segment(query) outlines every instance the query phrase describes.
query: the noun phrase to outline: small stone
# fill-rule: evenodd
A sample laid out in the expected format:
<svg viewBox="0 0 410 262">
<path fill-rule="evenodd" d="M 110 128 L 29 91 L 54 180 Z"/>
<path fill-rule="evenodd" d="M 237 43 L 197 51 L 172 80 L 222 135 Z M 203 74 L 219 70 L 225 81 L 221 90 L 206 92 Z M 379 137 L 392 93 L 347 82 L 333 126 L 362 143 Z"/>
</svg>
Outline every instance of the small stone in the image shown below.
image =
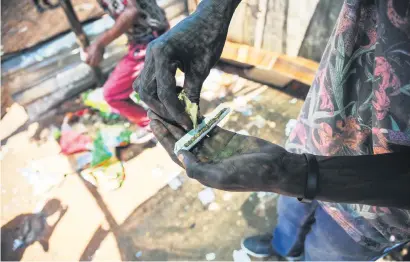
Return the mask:
<svg viewBox="0 0 410 262">
<path fill-rule="evenodd" d="M 191 229 L 195 228 L 196 224 L 197 223 L 192 223 L 189 228 Z"/>
<path fill-rule="evenodd" d="M 293 99 L 289 100 L 289 103 L 292 104 L 296 104 L 297 102 L 297 98 L 291 98 Z"/>
<path fill-rule="evenodd" d="M 138 258 L 142 256 L 142 251 L 138 251 L 135 255 L 136 258 Z"/>
<path fill-rule="evenodd" d="M 237 214 L 239 215 L 237 216 L 242 216 L 242 212 L 240 211 L 239 210 Z"/>
<path fill-rule="evenodd" d="M 207 261 L 211 261 L 215 260 L 216 257 L 215 253 L 209 253 L 206 255 L 206 259 Z"/>
</svg>

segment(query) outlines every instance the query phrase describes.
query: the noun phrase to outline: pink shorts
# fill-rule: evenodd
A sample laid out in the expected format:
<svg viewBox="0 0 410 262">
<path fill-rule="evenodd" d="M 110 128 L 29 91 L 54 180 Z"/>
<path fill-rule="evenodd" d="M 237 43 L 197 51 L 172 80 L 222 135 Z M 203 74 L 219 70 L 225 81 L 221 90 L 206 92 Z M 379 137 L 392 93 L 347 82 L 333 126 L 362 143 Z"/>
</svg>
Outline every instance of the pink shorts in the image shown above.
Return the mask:
<svg viewBox="0 0 410 262">
<path fill-rule="evenodd" d="M 142 127 L 146 126 L 150 123 L 145 110 L 131 101 L 129 97 L 133 90 L 132 85 L 134 81 L 139 75 L 143 68 L 147 45 L 145 44 L 139 44 L 137 45 L 129 46 L 129 52 L 121 60 L 113 71 L 104 85 L 104 97 L 107 102 L 116 112 L 125 117 L 130 121 Z"/>
</svg>

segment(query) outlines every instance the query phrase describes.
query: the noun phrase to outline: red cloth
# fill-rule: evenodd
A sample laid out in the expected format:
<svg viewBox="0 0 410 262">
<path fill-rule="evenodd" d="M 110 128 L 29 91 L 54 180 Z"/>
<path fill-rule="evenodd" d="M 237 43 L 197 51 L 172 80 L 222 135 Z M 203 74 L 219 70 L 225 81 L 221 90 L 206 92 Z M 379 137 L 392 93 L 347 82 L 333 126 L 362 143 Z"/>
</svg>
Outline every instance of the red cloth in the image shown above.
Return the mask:
<svg viewBox="0 0 410 262">
<path fill-rule="evenodd" d="M 104 97 L 108 104 L 118 113 L 126 117 L 130 121 L 142 127 L 148 126 L 149 122 L 146 111 L 141 107 L 132 102 L 129 97 L 133 90 L 132 85 L 134 81 L 139 75 L 143 68 L 146 50 L 147 45 L 138 45 L 130 46 L 129 49 L 128 54 L 122 58 L 104 85 Z"/>
<path fill-rule="evenodd" d="M 91 145 L 92 141 L 90 137 L 72 130 L 66 130 L 61 132 L 60 145 L 61 149 L 64 154 L 68 155 L 89 150 L 89 145 Z"/>
</svg>

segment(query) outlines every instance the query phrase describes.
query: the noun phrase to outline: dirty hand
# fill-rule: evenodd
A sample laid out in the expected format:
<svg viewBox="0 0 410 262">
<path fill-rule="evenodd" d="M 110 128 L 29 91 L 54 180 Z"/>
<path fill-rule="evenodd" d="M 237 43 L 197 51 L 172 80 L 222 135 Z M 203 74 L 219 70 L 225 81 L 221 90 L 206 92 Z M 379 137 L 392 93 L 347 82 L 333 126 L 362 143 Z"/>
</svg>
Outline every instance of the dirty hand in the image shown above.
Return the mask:
<svg viewBox="0 0 410 262">
<path fill-rule="evenodd" d="M 234 191 L 267 191 L 280 193 L 287 192 L 292 192 L 292 183 L 287 178 L 294 174 L 303 173 L 305 161 L 303 155 L 291 154 L 281 147 L 264 140 L 254 137 L 241 135 L 236 133 L 225 130 L 219 127 L 214 128 L 209 135 L 193 148 L 191 152 L 185 151 L 181 151 L 178 157 L 173 153 L 174 145 L 185 133 L 182 129 L 163 120 L 151 113 L 151 129 L 160 142 L 174 161 L 179 164 L 184 166 L 189 177 L 196 179 L 201 183 L 207 186 L 223 190 Z"/>
<path fill-rule="evenodd" d="M 104 47 L 97 42 L 93 42 L 85 51 L 86 51 L 86 60 L 85 62 L 89 65 L 95 67 L 99 65 L 103 58 L 104 52 Z"/>
<path fill-rule="evenodd" d="M 142 100 L 156 113 L 167 120 L 176 122 L 189 131 L 192 127 L 192 123 L 187 113 L 185 113 L 183 104 L 179 101 L 176 87 L 175 76 L 177 67 L 181 69 L 185 74 L 184 89 L 191 102 L 199 104 L 200 93 L 203 82 L 208 75 L 210 70 L 215 64 L 220 57 L 225 41 L 230 21 L 236 7 L 240 1 L 238 0 L 203 0 L 193 14 L 182 21 L 170 30 L 157 39 L 150 43 L 148 47 L 145 62 L 144 69 L 139 77 L 134 83 L 133 87 L 136 92 L 138 92 Z"/>
</svg>

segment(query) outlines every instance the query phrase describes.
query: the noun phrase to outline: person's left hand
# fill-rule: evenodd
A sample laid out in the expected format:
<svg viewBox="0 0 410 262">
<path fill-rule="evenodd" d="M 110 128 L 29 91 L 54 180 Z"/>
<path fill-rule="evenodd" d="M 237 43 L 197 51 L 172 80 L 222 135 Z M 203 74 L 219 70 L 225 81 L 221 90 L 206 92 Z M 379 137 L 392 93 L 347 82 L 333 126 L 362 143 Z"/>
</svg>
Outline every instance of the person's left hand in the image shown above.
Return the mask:
<svg viewBox="0 0 410 262">
<path fill-rule="evenodd" d="M 173 153 L 174 145 L 185 133 L 183 129 L 169 123 L 155 116 L 151 111 L 149 115 L 151 119 L 151 129 L 159 141 L 164 147 L 175 162 L 184 166 L 189 177 L 196 179 L 201 183 L 207 186 L 223 190 L 234 191 L 266 191 L 282 193 L 285 189 L 287 193 L 291 186 L 287 177 L 290 174 L 294 174 L 303 170 L 305 163 L 302 155 L 293 154 L 288 152 L 283 148 L 264 140 L 254 137 L 241 135 L 218 127 L 214 128 L 207 137 L 194 147 L 191 151 L 181 151 L 178 157 Z"/>
<path fill-rule="evenodd" d="M 98 66 L 103 59 L 104 52 L 104 48 L 105 47 L 101 46 L 97 41 L 93 43 L 85 50 L 86 52 L 86 63 L 91 66 L 94 67 Z"/>
</svg>

